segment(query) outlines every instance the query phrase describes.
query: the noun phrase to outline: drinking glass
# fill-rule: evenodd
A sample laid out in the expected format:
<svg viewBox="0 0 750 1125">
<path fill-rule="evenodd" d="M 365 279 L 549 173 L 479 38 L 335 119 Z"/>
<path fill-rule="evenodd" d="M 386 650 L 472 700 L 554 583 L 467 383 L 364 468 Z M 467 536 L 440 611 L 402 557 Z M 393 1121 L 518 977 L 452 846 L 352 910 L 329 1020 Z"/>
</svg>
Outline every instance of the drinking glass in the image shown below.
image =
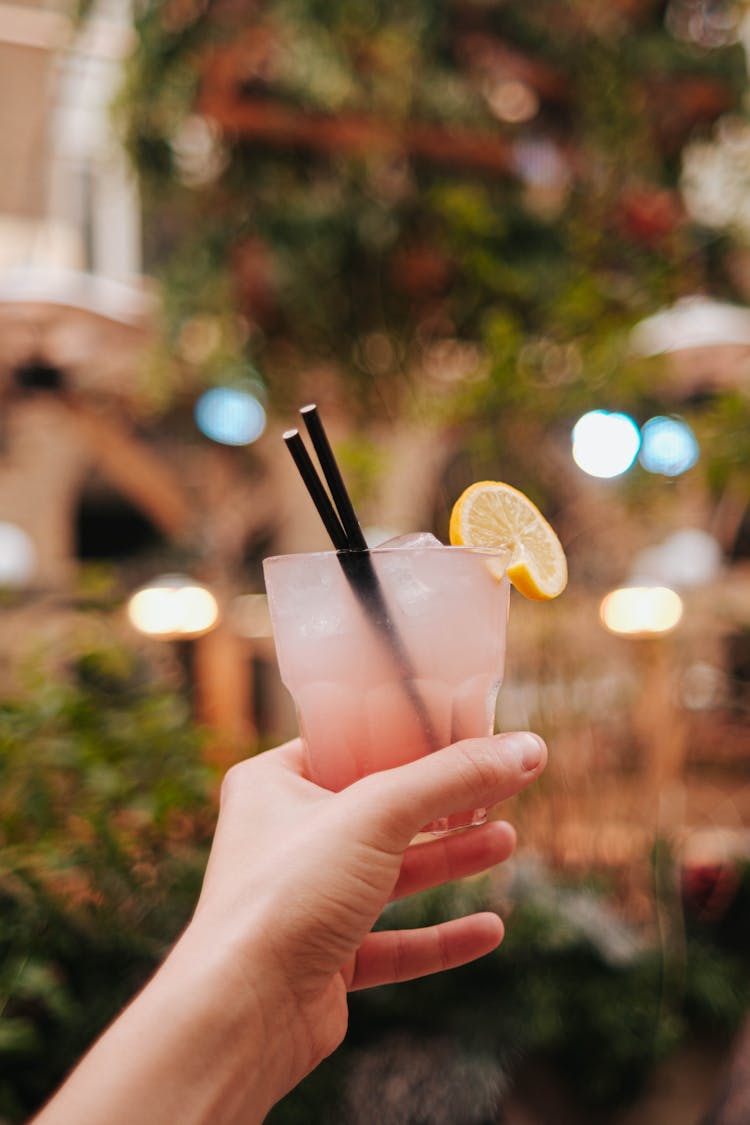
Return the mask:
<svg viewBox="0 0 750 1125">
<path fill-rule="evenodd" d="M 480 549 L 429 545 L 421 547 L 380 547 L 347 560 L 335 552 L 305 553 L 267 558 L 263 565 L 280 675 L 295 704 L 310 778 L 328 790 L 339 791 L 366 774 L 404 764 L 458 740 L 493 732 L 496 698 L 503 676 L 509 595 L 504 553 Z M 441 832 L 484 822 L 487 810 L 479 809 L 445 818 L 424 828 Z"/>
</svg>

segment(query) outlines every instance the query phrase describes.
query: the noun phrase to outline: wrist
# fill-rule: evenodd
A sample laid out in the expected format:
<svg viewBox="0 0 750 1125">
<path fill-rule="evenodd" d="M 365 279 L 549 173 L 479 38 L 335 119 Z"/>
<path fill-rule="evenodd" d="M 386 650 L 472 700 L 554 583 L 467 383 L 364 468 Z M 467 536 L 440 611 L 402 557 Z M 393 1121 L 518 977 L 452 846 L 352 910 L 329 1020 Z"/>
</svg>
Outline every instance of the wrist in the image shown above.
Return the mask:
<svg viewBox="0 0 750 1125">
<path fill-rule="evenodd" d="M 269 990 L 245 971 L 246 961 L 213 934 L 190 924 L 154 977 L 95 1044 L 38 1118 L 39 1125 L 133 1125 L 175 1125 L 261 1125 L 272 1106 L 291 1088 L 287 1015 L 280 1004 L 273 1004 Z"/>
<path fill-rule="evenodd" d="M 269 970 L 268 955 L 229 935 L 194 921 L 186 929 L 161 969 L 170 986 L 185 1000 L 187 1020 L 201 1031 L 195 1061 L 194 1079 L 219 1099 L 204 1119 L 213 1125 L 230 1125 L 236 1120 L 245 1125 L 262 1121 L 270 1109 L 298 1080 L 298 1023 L 276 975 Z"/>
<path fill-rule="evenodd" d="M 347 1018 L 346 986 L 342 974 L 322 975 L 316 986 L 311 966 L 307 974 L 300 972 L 300 963 L 307 960 L 303 949 L 293 943 L 284 950 L 281 921 L 273 911 L 229 919 L 224 913 L 219 925 L 214 920 L 212 911 L 201 912 L 199 908 L 170 957 L 177 981 L 190 980 L 196 971 L 205 979 L 204 993 L 212 998 L 227 1035 L 233 1035 L 230 1026 L 236 1027 L 233 1049 L 239 1047 L 240 1073 L 245 1079 L 251 1063 L 255 1071 L 254 1082 L 268 1110 L 339 1046 L 346 1032 Z"/>
</svg>

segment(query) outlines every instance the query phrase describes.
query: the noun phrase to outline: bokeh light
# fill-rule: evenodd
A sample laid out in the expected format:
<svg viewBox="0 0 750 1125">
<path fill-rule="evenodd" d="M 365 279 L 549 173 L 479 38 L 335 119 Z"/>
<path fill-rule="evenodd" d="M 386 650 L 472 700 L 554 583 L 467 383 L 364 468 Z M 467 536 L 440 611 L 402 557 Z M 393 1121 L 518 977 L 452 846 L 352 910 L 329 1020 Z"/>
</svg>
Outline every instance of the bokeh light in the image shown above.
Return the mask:
<svg viewBox="0 0 750 1125">
<path fill-rule="evenodd" d="M 208 588 L 187 576 L 179 574 L 168 574 L 155 579 L 132 595 L 127 606 L 127 613 L 132 625 L 144 635 L 164 640 L 189 639 L 200 636 L 215 627 L 219 619 L 219 609 L 217 600 Z"/>
<path fill-rule="evenodd" d="M 208 118 L 195 114 L 184 119 L 171 139 L 171 149 L 176 171 L 179 177 L 187 186 L 198 187 L 214 182 L 223 172 L 227 163 L 227 156 L 222 146 L 220 131 L 215 123 Z"/>
<path fill-rule="evenodd" d="M 600 619 L 609 631 L 619 635 L 635 637 L 657 636 L 673 630 L 682 618 L 683 610 L 682 600 L 675 591 L 663 586 L 618 588 L 605 596 L 600 607 Z"/>
<path fill-rule="evenodd" d="M 714 581 L 720 576 L 722 565 L 722 546 L 710 533 L 698 528 L 683 528 L 674 532 L 662 542 L 639 552 L 635 557 L 629 580 L 630 585 L 666 585 L 679 589 L 701 587 Z"/>
<path fill-rule="evenodd" d="M 37 564 L 37 556 L 35 546 L 29 535 L 21 528 L 9 522 L 0 522 L 0 588 L 17 588 L 25 586 L 34 574 Z"/>
<path fill-rule="evenodd" d="M 594 410 L 583 415 L 574 426 L 572 434 L 572 451 L 575 462 L 587 474 L 600 478 L 611 478 L 622 474 L 631 467 L 639 451 L 641 440 L 639 428 L 633 420 L 626 414 L 604 410 Z"/>
<path fill-rule="evenodd" d="M 719 706 L 726 700 L 728 688 L 727 674 L 724 669 L 704 661 L 697 661 L 686 668 L 680 682 L 680 698 L 683 705 L 690 711 L 700 711 L 711 710 Z"/>
<path fill-rule="evenodd" d="M 746 347 L 750 342 L 750 312 L 747 308 L 700 295 L 682 297 L 672 306 L 661 310 L 639 322 L 631 332 L 630 343 L 633 352 L 638 355 L 651 356 L 701 348 Z M 725 217 L 713 224 L 708 213 L 696 213 L 694 217 L 705 225 L 723 225 L 735 220 L 730 215 Z M 718 193 L 725 202 L 727 195 L 724 185 L 719 185 Z M 746 151 L 750 154 L 750 127 L 748 127 Z"/>
<path fill-rule="evenodd" d="M 539 98 L 535 90 L 525 83 L 515 79 L 507 79 L 487 84 L 485 94 L 491 113 L 500 120 L 512 124 L 518 124 L 530 121 L 536 116 L 540 108 Z"/>
<path fill-rule="evenodd" d="M 678 417 L 656 416 L 646 422 L 642 428 L 639 461 L 647 471 L 672 477 L 680 475 L 695 465 L 698 459 L 700 451 L 698 442 L 693 432 L 687 423 Z"/>
<path fill-rule="evenodd" d="M 708 2 L 704 0 L 670 0 L 664 18 L 665 26 L 674 37 L 684 42 L 709 50 L 723 47 L 737 40 L 740 24 L 740 9 L 731 4 Z"/>
<path fill-rule="evenodd" d="M 266 415 L 264 408 L 256 396 L 249 391 L 230 387 L 217 387 L 204 392 L 197 401 L 194 414 L 197 426 L 204 435 L 218 443 L 233 446 L 240 446 L 250 444 L 259 438 L 265 429 Z"/>
</svg>

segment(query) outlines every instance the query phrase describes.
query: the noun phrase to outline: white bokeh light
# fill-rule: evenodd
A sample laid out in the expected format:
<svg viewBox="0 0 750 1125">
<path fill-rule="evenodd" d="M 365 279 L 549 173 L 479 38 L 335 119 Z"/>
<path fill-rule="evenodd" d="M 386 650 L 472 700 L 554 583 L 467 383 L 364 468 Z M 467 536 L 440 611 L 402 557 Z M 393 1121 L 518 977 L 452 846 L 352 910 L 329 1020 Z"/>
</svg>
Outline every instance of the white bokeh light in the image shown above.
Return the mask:
<svg viewBox="0 0 750 1125">
<path fill-rule="evenodd" d="M 583 415 L 572 429 L 572 451 L 575 462 L 587 474 L 600 478 L 611 478 L 622 474 L 631 467 L 639 451 L 641 439 L 637 424 L 626 414 L 596 409 Z"/>
<path fill-rule="evenodd" d="M 0 588 L 11 588 L 16 589 L 27 585 L 35 572 L 37 565 L 37 554 L 33 541 L 23 529 L 9 522 L 0 522 Z"/>
</svg>

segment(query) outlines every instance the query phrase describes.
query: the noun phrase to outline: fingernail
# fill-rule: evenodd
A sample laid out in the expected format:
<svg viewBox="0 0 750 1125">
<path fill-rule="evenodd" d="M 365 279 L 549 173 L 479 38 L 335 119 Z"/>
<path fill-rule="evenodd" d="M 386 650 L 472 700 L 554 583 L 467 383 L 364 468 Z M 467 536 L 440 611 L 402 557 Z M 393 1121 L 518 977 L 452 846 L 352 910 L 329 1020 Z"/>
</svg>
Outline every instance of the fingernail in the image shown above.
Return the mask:
<svg viewBox="0 0 750 1125">
<path fill-rule="evenodd" d="M 546 748 L 542 739 L 532 732 L 520 732 L 515 736 L 518 740 L 518 750 L 523 770 L 527 772 L 534 770 L 540 765 Z"/>
</svg>

